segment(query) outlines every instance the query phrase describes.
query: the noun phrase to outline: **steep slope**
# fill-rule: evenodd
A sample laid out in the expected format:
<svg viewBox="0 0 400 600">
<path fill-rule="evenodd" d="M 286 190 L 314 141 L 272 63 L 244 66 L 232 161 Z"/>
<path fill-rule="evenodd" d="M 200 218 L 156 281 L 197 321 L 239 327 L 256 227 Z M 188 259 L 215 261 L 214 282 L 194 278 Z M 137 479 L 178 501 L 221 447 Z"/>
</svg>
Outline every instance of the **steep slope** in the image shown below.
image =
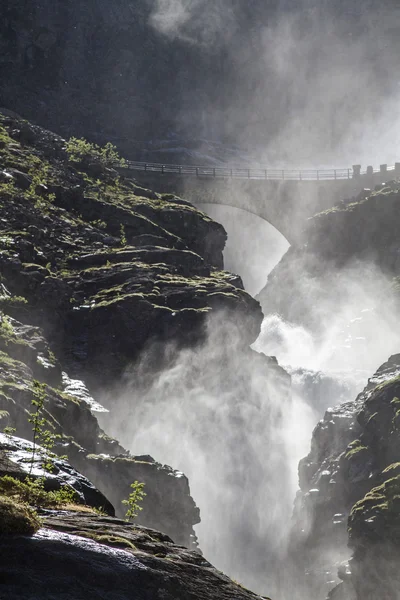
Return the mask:
<svg viewBox="0 0 400 600">
<path fill-rule="evenodd" d="M 91 479 L 113 501 L 118 515 L 123 515 L 121 501 L 128 496 L 132 480 L 145 481 L 148 496 L 139 522 L 162 529 L 179 543 L 196 547 L 193 525 L 199 521 L 199 513 L 191 497 L 187 477 L 147 456 L 133 457 L 101 430 L 95 416 L 96 410 L 105 410 L 92 397 L 106 385 L 111 386 L 150 343 L 172 340 L 179 346 L 192 345 L 202 339 L 206 318 L 212 313 L 224 312 L 226 326 L 237 330 L 244 346 L 256 338 L 262 318 L 260 305 L 243 291 L 240 278 L 222 271 L 222 251 L 226 235 L 222 227 L 181 198 L 156 194 L 118 176 L 107 153 L 101 155 L 92 148 L 67 152 L 64 140 L 11 114 L 0 115 L 0 263 L 2 280 L 0 342 L 1 391 L 0 400 L 4 425 L 16 427 L 18 436 L 31 437 L 31 426 L 28 419 L 36 379 L 45 385 L 45 414 L 54 433 L 60 436 L 60 453 L 67 453 L 72 464 Z M 84 379 L 89 389 L 75 378 Z"/>
<path fill-rule="evenodd" d="M 400 355 L 394 355 L 380 367 L 356 400 L 328 410 L 324 417 L 314 430 L 310 454 L 300 462 L 299 475 L 301 491 L 296 499 L 293 536 L 295 557 L 298 564 L 309 572 L 309 592 L 320 595 L 329 588 L 328 582 L 334 580 L 339 563 L 348 559 L 350 553 L 346 546 L 348 532 L 353 557 L 349 564 L 339 567 L 339 578 L 344 580 L 333 593 L 332 598 L 361 598 L 378 596 L 390 599 L 396 598 L 396 576 L 394 567 L 399 555 L 397 498 L 398 494 L 398 464 L 400 459 L 399 426 Z"/>
</svg>

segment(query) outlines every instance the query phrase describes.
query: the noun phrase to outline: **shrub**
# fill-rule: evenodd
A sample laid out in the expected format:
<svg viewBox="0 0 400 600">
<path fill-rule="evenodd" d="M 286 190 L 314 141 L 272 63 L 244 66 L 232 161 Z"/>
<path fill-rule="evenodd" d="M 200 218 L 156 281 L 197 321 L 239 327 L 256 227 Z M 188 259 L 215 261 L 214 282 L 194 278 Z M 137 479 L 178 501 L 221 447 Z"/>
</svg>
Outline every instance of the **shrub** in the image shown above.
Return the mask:
<svg viewBox="0 0 400 600">
<path fill-rule="evenodd" d="M 23 481 L 7 475 L 0 478 L 0 494 L 12 499 L 17 502 L 25 503 L 36 507 L 51 508 L 76 503 L 78 499 L 76 491 L 72 488 L 68 486 L 64 486 L 55 491 L 46 491 L 44 488 L 44 478 L 35 479 L 28 477 Z"/>
<path fill-rule="evenodd" d="M 115 146 L 109 142 L 104 146 L 102 147 L 96 144 L 93 144 L 82 138 L 71 137 L 66 145 L 66 151 L 71 162 L 80 163 L 92 159 L 99 161 L 104 167 L 125 166 L 125 160 L 120 157 Z"/>
<path fill-rule="evenodd" d="M 29 507 L 25 505 L 18 503 L 14 499 L 0 496 L 0 535 L 10 534 L 21 535 L 32 535 L 40 528 L 41 524 L 36 512 Z"/>
</svg>

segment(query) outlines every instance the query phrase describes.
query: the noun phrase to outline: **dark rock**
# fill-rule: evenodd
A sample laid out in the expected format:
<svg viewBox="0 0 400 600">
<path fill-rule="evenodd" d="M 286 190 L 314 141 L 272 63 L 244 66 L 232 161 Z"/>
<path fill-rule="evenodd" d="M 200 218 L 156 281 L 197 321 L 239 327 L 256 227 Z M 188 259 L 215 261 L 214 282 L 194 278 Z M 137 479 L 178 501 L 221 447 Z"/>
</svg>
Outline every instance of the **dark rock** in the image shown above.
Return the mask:
<svg viewBox="0 0 400 600">
<path fill-rule="evenodd" d="M 18 187 L 23 190 L 28 190 L 32 182 L 32 178 L 27 174 L 16 169 L 9 168 L 7 171 L 12 177 Z"/>
<path fill-rule="evenodd" d="M 0 537 L 0 551 L 2 558 L 2 573 L 0 589 L 3 598 L 31 599 L 33 595 L 38 600 L 51 598 L 85 600 L 89 597 L 110 600 L 124 600 L 132 597 L 133 589 L 135 597 L 144 600 L 207 600 L 211 597 L 217 600 L 248 600 L 259 598 L 218 571 L 199 554 L 175 545 L 170 538 L 154 530 L 127 524 L 121 520 L 82 513 L 59 511 L 43 511 L 44 527 L 32 537 L 22 536 Z"/>
<path fill-rule="evenodd" d="M 395 561 L 400 549 L 398 533 L 396 496 L 397 492 L 400 455 L 397 412 L 400 408 L 400 355 L 394 355 L 380 367 L 354 402 L 349 402 L 329 410 L 314 430 L 310 454 L 300 462 L 299 473 L 301 490 L 295 503 L 293 540 L 296 544 L 295 556 L 309 565 L 320 563 L 326 571 L 334 572 L 336 566 L 332 562 L 332 555 L 338 561 L 348 559 L 346 523 L 349 516 L 350 547 L 355 550 L 351 569 L 356 575 L 349 577 L 351 582 L 339 587 L 331 597 L 340 599 L 343 589 L 347 594 L 342 598 L 351 598 L 357 588 L 357 598 L 373 597 L 383 584 L 385 590 L 392 585 L 385 580 L 392 581 L 387 569 L 392 569 L 392 560 L 385 566 L 386 558 L 392 556 Z M 369 574 L 370 563 L 378 545 L 382 558 L 382 573 Z M 320 574 L 315 571 L 307 593 L 313 594 L 323 585 Z M 304 554 L 301 548 L 307 549 Z"/>
</svg>

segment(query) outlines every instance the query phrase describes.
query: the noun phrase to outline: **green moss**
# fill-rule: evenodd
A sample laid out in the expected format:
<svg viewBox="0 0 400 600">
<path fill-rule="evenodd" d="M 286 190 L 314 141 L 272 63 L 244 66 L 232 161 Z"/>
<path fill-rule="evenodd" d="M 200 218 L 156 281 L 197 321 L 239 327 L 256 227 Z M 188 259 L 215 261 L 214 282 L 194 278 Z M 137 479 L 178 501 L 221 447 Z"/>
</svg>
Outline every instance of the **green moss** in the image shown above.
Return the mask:
<svg viewBox="0 0 400 600">
<path fill-rule="evenodd" d="M 11 358 L 8 354 L 2 351 L 0 351 L 0 366 L 5 365 L 7 365 L 18 369 L 19 368 L 25 366 L 21 362 Z"/>
<path fill-rule="evenodd" d="M 400 462 L 396 462 L 398 463 L 393 463 L 384 469 L 383 472 L 384 474 L 389 473 L 389 474 L 393 472 L 395 470 L 400 470 Z"/>
<path fill-rule="evenodd" d="M 91 532 L 85 531 L 80 532 L 75 532 L 80 536 L 88 538 L 105 545 L 124 549 L 137 550 L 136 546 L 128 539 L 123 537 Z"/>
<path fill-rule="evenodd" d="M 36 512 L 27 506 L 18 502 L 11 498 L 0 496 L 0 535 L 32 535 L 41 527 L 41 522 Z"/>
<path fill-rule="evenodd" d="M 17 502 L 21 502 L 27 504 L 37 507 L 44 507 L 53 508 L 76 503 L 78 499 L 78 496 L 74 489 L 68 486 L 62 486 L 59 490 L 53 491 L 46 491 L 44 488 L 44 481 L 41 479 L 33 479 L 28 477 L 23 481 L 6 475 L 0 478 L 0 494 L 4 496 L 12 499 Z"/>
<path fill-rule="evenodd" d="M 352 442 L 348 445 L 348 450 L 345 455 L 345 459 L 349 460 L 350 459 L 360 452 L 362 452 L 368 450 L 367 446 L 362 445 L 360 440 L 358 439 L 357 439 Z"/>
<path fill-rule="evenodd" d="M 390 478 L 381 485 L 374 488 L 366 494 L 364 498 L 357 502 L 353 507 L 350 514 L 349 529 L 351 531 L 355 523 L 362 523 L 369 519 L 381 519 L 381 534 L 384 535 L 384 529 L 387 525 L 391 530 L 393 534 L 400 535 L 400 513 L 399 509 L 400 505 L 400 475 L 397 476 Z"/>
<path fill-rule="evenodd" d="M 377 391 L 382 390 L 394 384 L 400 383 L 400 376 L 398 376 L 396 377 L 391 379 L 384 382 L 380 384 L 375 387 L 374 391 Z"/>
</svg>

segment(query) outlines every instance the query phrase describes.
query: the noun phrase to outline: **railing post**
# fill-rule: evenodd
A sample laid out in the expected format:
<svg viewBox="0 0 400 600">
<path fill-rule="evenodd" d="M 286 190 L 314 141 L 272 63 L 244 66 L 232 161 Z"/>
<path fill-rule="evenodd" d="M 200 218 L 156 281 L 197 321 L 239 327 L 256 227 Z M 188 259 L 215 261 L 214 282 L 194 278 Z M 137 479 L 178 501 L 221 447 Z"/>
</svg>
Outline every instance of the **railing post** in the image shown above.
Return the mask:
<svg viewBox="0 0 400 600">
<path fill-rule="evenodd" d="M 361 175 L 361 165 L 353 165 L 353 179 L 359 179 Z"/>
<path fill-rule="evenodd" d="M 146 162 L 145 166 L 145 170 L 144 168 L 145 172 L 147 171 L 147 166 L 148 166 Z"/>
<path fill-rule="evenodd" d="M 215 179 L 216 176 L 216 170 L 214 166 L 213 171 L 213 175 Z"/>
<path fill-rule="evenodd" d="M 182 166 L 179 166 L 179 173 L 181 176 L 182 172 Z"/>
<path fill-rule="evenodd" d="M 198 178 L 199 174 L 198 167 L 196 167 L 196 175 Z"/>
<path fill-rule="evenodd" d="M 383 176 L 387 176 L 387 164 L 384 164 L 380 165 L 380 174 Z"/>
<path fill-rule="evenodd" d="M 348 176 L 348 179 L 350 179 L 350 168 L 348 168 L 347 170 L 348 174 L 347 172 Z"/>
<path fill-rule="evenodd" d="M 282 179 L 283 181 L 285 177 L 284 176 L 284 170 L 282 170 Z"/>
<path fill-rule="evenodd" d="M 164 174 L 164 169 L 165 165 L 162 165 L 162 174 Z"/>
<path fill-rule="evenodd" d="M 395 175 L 396 177 L 400 177 L 400 164 L 399 162 L 395 162 Z"/>
</svg>

